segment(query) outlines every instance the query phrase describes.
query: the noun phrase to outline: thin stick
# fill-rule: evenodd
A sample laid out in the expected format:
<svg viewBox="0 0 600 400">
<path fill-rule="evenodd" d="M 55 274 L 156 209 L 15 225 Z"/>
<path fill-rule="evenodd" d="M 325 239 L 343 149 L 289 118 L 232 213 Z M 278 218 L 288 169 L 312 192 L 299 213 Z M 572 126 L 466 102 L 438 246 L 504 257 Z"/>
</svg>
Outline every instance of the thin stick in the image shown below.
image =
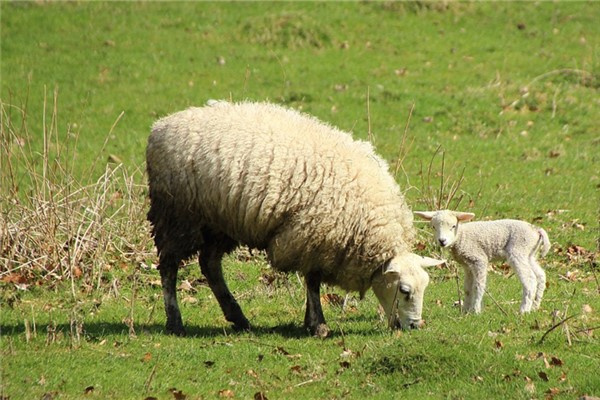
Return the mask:
<svg viewBox="0 0 600 400">
<path fill-rule="evenodd" d="M 157 367 L 157 364 L 155 364 L 152 369 L 151 372 L 144 385 L 144 392 L 146 393 L 148 392 L 152 381 L 155 375 Z"/>
<path fill-rule="evenodd" d="M 370 89 L 368 85 L 367 88 L 367 112 L 368 132 L 368 139 L 371 144 L 374 144 L 374 140 L 371 128 L 370 106 Z"/>
<path fill-rule="evenodd" d="M 485 288 L 485 293 L 490 297 L 495 304 L 501 311 L 505 316 L 508 316 L 508 314 L 500 305 L 489 292 Z"/>
<path fill-rule="evenodd" d="M 538 342 L 538 344 L 541 344 L 549 333 L 556 329 L 558 327 L 565 323 L 567 321 L 577 316 L 577 314 L 571 316 L 569 316 L 555 324 L 544 333 Z"/>
<path fill-rule="evenodd" d="M 394 175 L 395 179 L 400 169 L 403 165 L 404 160 L 406 157 L 411 146 L 414 141 L 414 137 L 410 143 L 406 148 L 405 145 L 407 136 L 410 123 L 415 106 L 414 101 L 411 106 L 407 120 L 405 126 L 399 149 L 398 155 L 395 167 Z"/>
</svg>

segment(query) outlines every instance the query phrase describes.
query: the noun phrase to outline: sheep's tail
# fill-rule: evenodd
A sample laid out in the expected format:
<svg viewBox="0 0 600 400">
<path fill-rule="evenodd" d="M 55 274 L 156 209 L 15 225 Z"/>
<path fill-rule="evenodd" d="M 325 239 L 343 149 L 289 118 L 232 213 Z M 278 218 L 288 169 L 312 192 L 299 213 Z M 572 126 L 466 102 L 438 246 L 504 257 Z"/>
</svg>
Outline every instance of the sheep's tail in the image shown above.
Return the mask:
<svg viewBox="0 0 600 400">
<path fill-rule="evenodd" d="M 547 232 L 542 228 L 538 228 L 539 239 L 537 248 L 541 247 L 541 256 L 543 257 L 549 252 L 551 245 Z"/>
</svg>

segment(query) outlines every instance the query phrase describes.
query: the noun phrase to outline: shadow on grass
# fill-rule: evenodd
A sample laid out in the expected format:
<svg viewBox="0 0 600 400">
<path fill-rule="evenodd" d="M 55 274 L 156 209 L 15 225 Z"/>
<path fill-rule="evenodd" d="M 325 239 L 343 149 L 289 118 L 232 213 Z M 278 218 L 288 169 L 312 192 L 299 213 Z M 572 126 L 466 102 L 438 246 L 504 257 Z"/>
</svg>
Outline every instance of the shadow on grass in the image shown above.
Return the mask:
<svg viewBox="0 0 600 400">
<path fill-rule="evenodd" d="M 307 330 L 302 325 L 290 323 L 274 326 L 266 326 L 252 325 L 250 332 L 239 332 L 230 327 L 205 326 L 189 325 L 185 327 L 187 338 L 243 337 L 250 335 L 257 337 L 278 336 L 283 338 L 302 339 L 310 336 Z M 125 323 L 107 322 L 84 323 L 81 335 L 88 341 L 100 341 L 105 337 L 115 335 L 129 335 L 129 328 Z M 35 328 L 38 336 L 44 335 L 50 338 L 60 333 L 68 337 L 75 328 L 66 323 L 53 325 L 47 324 L 37 324 Z M 341 332 L 339 325 L 330 326 L 331 332 L 327 339 L 340 338 L 347 334 L 364 336 L 381 335 L 381 331 L 375 327 L 371 330 L 347 328 L 341 327 Z M 151 336 L 156 335 L 173 336 L 166 332 L 163 324 L 136 324 L 134 328 L 136 336 Z M 26 334 L 25 324 L 10 324 L 0 326 L 0 336 L 6 337 L 10 336 L 15 337 Z"/>
</svg>

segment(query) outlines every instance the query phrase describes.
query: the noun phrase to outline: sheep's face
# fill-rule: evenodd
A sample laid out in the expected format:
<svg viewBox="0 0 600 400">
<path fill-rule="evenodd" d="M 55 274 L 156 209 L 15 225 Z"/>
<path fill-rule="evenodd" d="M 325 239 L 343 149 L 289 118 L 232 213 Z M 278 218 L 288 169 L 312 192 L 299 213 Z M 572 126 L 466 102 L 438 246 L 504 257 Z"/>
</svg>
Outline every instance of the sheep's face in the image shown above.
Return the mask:
<svg viewBox="0 0 600 400">
<path fill-rule="evenodd" d="M 424 323 L 421 318 L 424 292 L 429 282 L 429 277 L 423 267 L 438 265 L 445 261 L 415 255 L 417 254 L 408 253 L 391 259 L 383 268 L 382 273 L 376 273 L 372 281 L 372 287 L 385 312 L 390 328 L 400 328 L 404 329 L 421 327 Z"/>
<path fill-rule="evenodd" d="M 435 242 L 442 247 L 448 247 L 453 245 L 457 238 L 459 226 L 459 222 L 464 221 L 468 221 L 474 217 L 474 214 L 470 213 L 458 212 L 446 210 L 431 212 L 415 212 L 416 215 L 422 218 L 429 220 L 431 225 L 434 229 L 434 234 Z"/>
</svg>

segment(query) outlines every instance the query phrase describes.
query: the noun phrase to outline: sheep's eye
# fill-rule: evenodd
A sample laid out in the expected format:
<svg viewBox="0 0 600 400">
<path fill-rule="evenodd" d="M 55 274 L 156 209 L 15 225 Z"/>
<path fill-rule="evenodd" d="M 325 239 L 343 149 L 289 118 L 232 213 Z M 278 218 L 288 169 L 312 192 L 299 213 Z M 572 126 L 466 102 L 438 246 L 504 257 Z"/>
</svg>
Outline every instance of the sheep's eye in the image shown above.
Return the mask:
<svg viewBox="0 0 600 400">
<path fill-rule="evenodd" d="M 453 225 L 451 229 L 456 229 L 457 225 Z"/>
<path fill-rule="evenodd" d="M 400 285 L 399 290 L 402 294 L 406 295 L 410 295 L 410 287 L 406 285 Z"/>
</svg>

